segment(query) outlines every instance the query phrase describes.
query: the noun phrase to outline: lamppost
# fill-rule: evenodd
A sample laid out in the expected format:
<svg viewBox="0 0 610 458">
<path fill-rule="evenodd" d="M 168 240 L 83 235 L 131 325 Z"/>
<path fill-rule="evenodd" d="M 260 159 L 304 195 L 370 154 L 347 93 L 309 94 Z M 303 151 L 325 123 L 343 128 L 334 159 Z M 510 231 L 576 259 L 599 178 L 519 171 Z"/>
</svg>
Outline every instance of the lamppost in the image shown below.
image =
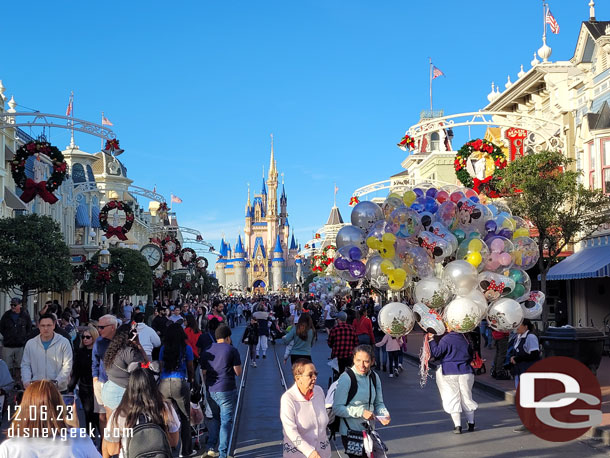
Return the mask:
<svg viewBox="0 0 610 458">
<path fill-rule="evenodd" d="M 107 269 L 110 265 L 111 259 L 111 255 L 108 249 L 104 245 L 104 247 L 99 253 L 98 258 L 98 262 L 99 266 L 103 269 Z M 108 307 L 107 299 L 107 282 L 105 282 L 104 285 L 103 301 L 105 307 Z M 108 313 L 108 308 L 106 309 Z"/>
</svg>

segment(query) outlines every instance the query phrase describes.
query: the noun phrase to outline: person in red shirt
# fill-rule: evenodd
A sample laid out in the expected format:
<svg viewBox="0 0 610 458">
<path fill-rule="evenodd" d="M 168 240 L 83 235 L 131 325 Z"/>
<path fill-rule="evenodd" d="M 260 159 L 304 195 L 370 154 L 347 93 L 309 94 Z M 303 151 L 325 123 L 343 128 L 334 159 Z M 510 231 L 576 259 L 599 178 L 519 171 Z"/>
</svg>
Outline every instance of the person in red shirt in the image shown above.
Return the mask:
<svg viewBox="0 0 610 458">
<path fill-rule="evenodd" d="M 375 345 L 375 340 L 371 321 L 367 315 L 367 311 L 366 307 L 361 307 L 359 310 L 359 317 L 354 320 L 353 325 L 360 344 Z"/>
<path fill-rule="evenodd" d="M 353 326 L 346 323 L 347 315 L 345 312 L 339 312 L 336 317 L 337 321 L 336 325 L 330 330 L 327 343 L 331 350 L 331 359 L 336 357 L 338 359 L 339 375 L 344 372 L 346 367 L 351 367 L 353 360 L 353 350 L 359 343 Z"/>
</svg>

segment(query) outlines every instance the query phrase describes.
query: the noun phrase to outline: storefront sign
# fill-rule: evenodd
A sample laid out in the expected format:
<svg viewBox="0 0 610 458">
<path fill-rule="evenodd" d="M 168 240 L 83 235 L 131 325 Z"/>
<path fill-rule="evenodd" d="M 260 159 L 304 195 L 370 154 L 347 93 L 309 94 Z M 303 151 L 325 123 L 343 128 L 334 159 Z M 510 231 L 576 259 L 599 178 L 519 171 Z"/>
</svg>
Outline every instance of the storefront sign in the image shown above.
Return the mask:
<svg viewBox="0 0 610 458">
<path fill-rule="evenodd" d="M 510 160 L 511 162 L 515 160 L 517 154 L 523 157 L 524 153 L 524 141 L 528 134 L 527 130 L 519 128 L 509 128 L 506 132 L 506 137 L 509 141 L 510 147 Z"/>
</svg>

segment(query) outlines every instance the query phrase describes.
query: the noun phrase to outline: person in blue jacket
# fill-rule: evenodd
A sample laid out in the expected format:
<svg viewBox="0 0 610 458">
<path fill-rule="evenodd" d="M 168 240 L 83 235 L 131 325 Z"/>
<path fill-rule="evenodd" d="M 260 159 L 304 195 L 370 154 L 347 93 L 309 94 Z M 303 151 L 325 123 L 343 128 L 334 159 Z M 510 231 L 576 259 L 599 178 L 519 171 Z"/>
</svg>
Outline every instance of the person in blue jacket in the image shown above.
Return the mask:
<svg viewBox="0 0 610 458">
<path fill-rule="evenodd" d="M 474 413 L 478 405 L 472 398 L 472 389 L 474 382 L 474 375 L 471 363 L 473 356 L 473 347 L 465 335 L 453 331 L 445 334 L 439 339 L 435 339 L 433 334 L 427 334 L 430 345 L 431 356 L 439 360 L 441 364 L 436 373 L 436 379 L 445 412 L 451 415 L 454 425 L 454 433 L 461 434 L 462 430 L 461 421 L 461 412 L 465 413 L 468 425 L 468 431 L 474 431 L 475 425 Z"/>
</svg>

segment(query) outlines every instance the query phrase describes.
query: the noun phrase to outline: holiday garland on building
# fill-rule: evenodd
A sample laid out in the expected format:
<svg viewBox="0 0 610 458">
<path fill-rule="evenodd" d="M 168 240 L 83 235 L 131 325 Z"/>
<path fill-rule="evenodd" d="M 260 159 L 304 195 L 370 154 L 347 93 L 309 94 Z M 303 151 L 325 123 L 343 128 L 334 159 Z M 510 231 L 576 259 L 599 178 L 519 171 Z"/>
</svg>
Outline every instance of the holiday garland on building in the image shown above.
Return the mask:
<svg viewBox="0 0 610 458">
<path fill-rule="evenodd" d="M 127 202 L 111 200 L 99 211 L 99 220 L 101 229 L 105 231 L 105 236 L 108 238 L 115 236 L 123 241 L 127 240 L 126 234 L 130 231 L 134 221 L 134 214 L 130 205 Z M 114 209 L 125 212 L 125 222 L 123 225 L 115 226 L 108 225 L 108 215 L 109 211 Z"/>
</svg>

